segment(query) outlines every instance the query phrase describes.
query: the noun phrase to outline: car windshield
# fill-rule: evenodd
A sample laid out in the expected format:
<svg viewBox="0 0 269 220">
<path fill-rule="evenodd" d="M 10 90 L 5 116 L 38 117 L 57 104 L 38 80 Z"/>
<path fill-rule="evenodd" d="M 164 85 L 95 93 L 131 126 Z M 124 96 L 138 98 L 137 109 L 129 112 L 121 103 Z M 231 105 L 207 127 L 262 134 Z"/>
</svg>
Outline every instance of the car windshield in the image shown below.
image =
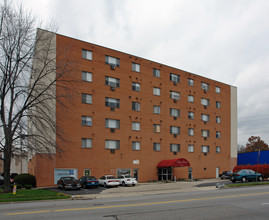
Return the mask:
<svg viewBox="0 0 269 220">
<path fill-rule="evenodd" d="M 97 179 L 93 176 L 90 176 L 86 177 L 86 180 L 95 180 Z"/>
<path fill-rule="evenodd" d="M 113 176 L 107 176 L 107 179 L 115 179 L 115 177 Z"/>
<path fill-rule="evenodd" d="M 74 181 L 77 180 L 73 177 L 64 177 L 63 180 L 66 181 Z"/>
</svg>

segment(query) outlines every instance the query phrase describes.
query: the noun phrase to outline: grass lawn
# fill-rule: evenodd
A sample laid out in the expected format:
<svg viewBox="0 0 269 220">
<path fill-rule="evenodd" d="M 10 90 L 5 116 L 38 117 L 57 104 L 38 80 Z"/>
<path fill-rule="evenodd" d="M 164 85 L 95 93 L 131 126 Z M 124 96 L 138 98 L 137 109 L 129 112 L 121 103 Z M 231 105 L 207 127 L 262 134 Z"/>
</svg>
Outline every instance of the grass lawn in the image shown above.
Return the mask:
<svg viewBox="0 0 269 220">
<path fill-rule="evenodd" d="M 265 185 L 269 185 L 269 182 L 265 181 L 267 182 L 251 182 L 245 183 L 231 184 L 227 184 L 226 187 L 230 187 L 231 188 L 235 187 L 250 186 Z"/>
<path fill-rule="evenodd" d="M 42 200 L 61 199 L 66 199 L 72 197 L 63 193 L 56 192 L 44 189 L 18 189 L 15 196 L 13 193 L 3 193 L 3 190 L 0 190 L 0 203 L 3 202 L 12 202 L 23 201 Z"/>
</svg>

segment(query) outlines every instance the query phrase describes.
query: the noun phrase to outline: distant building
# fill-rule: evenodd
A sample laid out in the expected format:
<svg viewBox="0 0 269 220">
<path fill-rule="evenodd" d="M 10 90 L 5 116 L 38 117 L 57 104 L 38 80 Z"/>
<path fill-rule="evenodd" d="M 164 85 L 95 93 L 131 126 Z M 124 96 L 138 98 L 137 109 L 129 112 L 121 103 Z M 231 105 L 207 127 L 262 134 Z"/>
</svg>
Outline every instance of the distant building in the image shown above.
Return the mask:
<svg viewBox="0 0 269 220">
<path fill-rule="evenodd" d="M 16 173 L 20 174 L 23 173 L 28 173 L 28 153 L 24 151 L 23 150 L 22 154 L 19 152 L 13 153 L 11 159 L 10 173 Z M 0 154 L 0 172 L 3 173 L 4 171 L 4 167 L 3 154 L 4 153 Z"/>
<path fill-rule="evenodd" d="M 140 183 L 152 180 L 168 180 L 184 178 L 215 178 L 224 170 L 230 170 L 236 165 L 237 159 L 237 88 L 223 83 L 146 59 L 61 35 L 47 32 L 54 36 L 55 55 L 60 53 L 61 49 L 72 44 L 72 53 L 74 61 L 78 62 L 78 69 L 65 76 L 70 77 L 78 81 L 76 92 L 72 93 L 73 103 L 64 102 L 68 107 L 68 111 L 60 106 L 58 102 L 52 103 L 55 107 L 55 124 L 63 130 L 68 141 L 63 143 L 55 134 L 51 135 L 57 145 L 64 146 L 61 154 L 54 152 L 49 154 L 50 160 L 37 153 L 31 156 L 29 164 L 29 172 L 36 176 L 38 186 L 45 186 L 54 185 L 59 178 L 64 175 L 74 176 L 78 178 L 84 175 L 93 175 L 98 178 L 105 174 L 119 175 L 123 173 L 129 173 L 137 178 Z M 65 92 L 60 86 L 62 82 L 58 82 L 57 93 Z M 57 64 L 65 60 L 58 57 Z"/>
</svg>

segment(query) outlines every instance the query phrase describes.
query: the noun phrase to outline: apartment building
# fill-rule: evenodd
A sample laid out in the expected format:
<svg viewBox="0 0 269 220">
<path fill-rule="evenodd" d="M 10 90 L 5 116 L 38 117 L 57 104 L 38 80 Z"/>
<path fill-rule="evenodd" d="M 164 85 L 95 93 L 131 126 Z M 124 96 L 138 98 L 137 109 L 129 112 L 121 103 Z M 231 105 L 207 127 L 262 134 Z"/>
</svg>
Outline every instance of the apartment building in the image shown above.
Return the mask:
<svg viewBox="0 0 269 220">
<path fill-rule="evenodd" d="M 103 175 L 110 174 L 117 176 L 123 173 L 128 173 L 136 177 L 140 183 L 155 180 L 171 180 L 185 178 L 215 178 L 221 171 L 230 170 L 236 165 L 237 157 L 237 89 L 229 85 L 191 73 L 133 55 L 57 34 L 48 33 L 54 35 L 55 55 L 63 48 L 69 47 L 72 51 L 72 60 L 77 62 L 77 68 L 63 77 L 76 79 L 75 91 L 71 96 L 73 102 L 66 102 L 67 109 L 62 107 L 56 100 L 55 104 L 55 124 L 62 129 L 67 141 L 63 141 L 54 134 L 51 134 L 57 145 L 61 146 L 61 154 L 57 151 L 50 153 L 50 159 L 37 153 L 31 156 L 29 164 L 29 172 L 36 176 L 38 186 L 47 186 L 56 184 L 59 177 L 69 175 L 79 178 L 84 175 L 93 175 L 98 178 Z M 57 93 L 65 93 L 58 81 Z M 63 55 L 58 57 L 56 64 L 64 61 Z"/>
</svg>

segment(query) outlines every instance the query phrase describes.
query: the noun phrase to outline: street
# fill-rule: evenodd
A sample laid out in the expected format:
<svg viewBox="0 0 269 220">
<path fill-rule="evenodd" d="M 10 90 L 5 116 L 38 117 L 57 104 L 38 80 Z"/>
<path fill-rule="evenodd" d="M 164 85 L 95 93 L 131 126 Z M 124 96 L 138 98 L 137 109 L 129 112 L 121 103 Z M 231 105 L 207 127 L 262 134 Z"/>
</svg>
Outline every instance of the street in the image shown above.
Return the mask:
<svg viewBox="0 0 269 220">
<path fill-rule="evenodd" d="M 0 204 L 0 219 L 7 219 L 73 219 L 139 219 L 141 220 L 146 219 L 228 219 L 268 219 L 269 213 L 269 186 L 255 187 L 202 191 L 143 196 L 114 198 L 105 198 L 90 200 L 69 200 L 37 202 L 30 202 L 11 204 Z"/>
</svg>

